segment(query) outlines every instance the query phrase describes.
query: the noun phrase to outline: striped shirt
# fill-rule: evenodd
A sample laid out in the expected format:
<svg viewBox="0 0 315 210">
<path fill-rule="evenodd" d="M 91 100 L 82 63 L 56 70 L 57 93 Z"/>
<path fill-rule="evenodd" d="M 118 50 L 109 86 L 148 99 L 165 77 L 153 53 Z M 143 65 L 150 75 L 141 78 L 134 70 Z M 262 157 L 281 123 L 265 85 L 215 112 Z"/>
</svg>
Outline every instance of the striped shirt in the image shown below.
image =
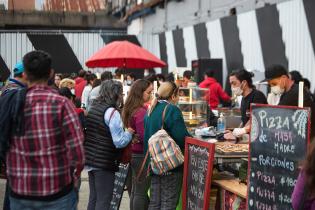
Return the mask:
<svg viewBox="0 0 315 210">
<path fill-rule="evenodd" d="M 21 196 L 42 197 L 48 197 L 59 193 L 72 184 L 75 178 L 80 174 L 84 162 L 83 141 L 84 139 L 81 126 L 74 106 L 71 101 L 61 96 L 54 90 L 47 86 L 34 86 L 28 89 L 24 110 L 25 132 L 23 136 L 17 136 L 13 134 L 6 160 L 7 168 L 7 174 L 11 188 L 13 193 Z"/>
</svg>

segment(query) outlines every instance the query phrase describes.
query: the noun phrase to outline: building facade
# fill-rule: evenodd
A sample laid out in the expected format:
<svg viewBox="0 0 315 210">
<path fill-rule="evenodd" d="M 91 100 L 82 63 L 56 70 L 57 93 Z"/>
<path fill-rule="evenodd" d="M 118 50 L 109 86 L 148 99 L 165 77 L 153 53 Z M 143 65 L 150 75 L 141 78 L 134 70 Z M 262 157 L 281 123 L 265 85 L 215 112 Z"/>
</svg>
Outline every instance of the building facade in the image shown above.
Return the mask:
<svg viewBox="0 0 315 210">
<path fill-rule="evenodd" d="M 180 2 L 172 1 L 164 4 L 163 8 L 157 6 L 152 13 L 141 16 L 131 21 L 128 27 L 128 33 L 137 35 L 141 44 L 168 63 L 167 71 L 171 71 L 176 67 L 191 67 L 191 61 L 200 58 L 223 58 L 223 75 L 225 79 L 232 70 L 244 67 L 248 69 L 264 72 L 267 67 L 272 64 L 282 64 L 290 70 L 298 70 L 311 81 L 315 81 L 315 56 L 314 52 L 315 40 L 315 16 L 313 12 L 315 8 L 315 1 L 310 0 L 212 0 L 185 0 Z"/>
</svg>

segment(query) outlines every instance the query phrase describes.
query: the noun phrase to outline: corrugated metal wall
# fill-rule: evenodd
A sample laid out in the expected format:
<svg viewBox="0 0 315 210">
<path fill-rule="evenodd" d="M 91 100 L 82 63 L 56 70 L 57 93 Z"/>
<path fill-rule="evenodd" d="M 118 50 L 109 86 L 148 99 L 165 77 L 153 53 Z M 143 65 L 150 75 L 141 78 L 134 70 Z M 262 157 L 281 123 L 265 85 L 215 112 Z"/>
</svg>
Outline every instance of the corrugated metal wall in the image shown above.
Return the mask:
<svg viewBox="0 0 315 210">
<path fill-rule="evenodd" d="M 73 51 L 78 59 L 82 66 L 86 67 L 85 63 L 90 56 L 91 58 L 91 56 L 105 45 L 102 38 L 101 38 L 100 34 L 94 33 L 64 33 L 64 35 L 68 41 L 73 50 Z M 97 72 L 101 72 L 103 70 L 101 69 L 93 69 L 93 71 Z M 86 68 L 86 69 L 91 70 L 91 69 Z"/>
<path fill-rule="evenodd" d="M 4 60 L 8 67 L 8 68 L 12 70 L 16 63 L 22 59 L 23 55 L 24 55 L 28 52 L 29 52 L 35 49 L 34 48 L 32 44 L 28 38 L 26 33 L 8 33 L 0 32 L 0 54 Z"/>
<path fill-rule="evenodd" d="M 157 57 L 160 58 L 160 52 L 159 39 L 157 34 L 141 33 L 142 34 L 137 35 L 137 37 L 143 48 L 147 49 L 149 51 Z M 161 73 L 161 69 L 159 68 L 155 68 L 155 70 L 157 73 Z"/>
<path fill-rule="evenodd" d="M 315 73 L 315 56 L 313 48 L 311 39 L 304 8 L 303 1 L 299 0 L 294 0 L 283 3 L 276 5 L 279 12 L 279 19 L 283 34 L 283 38 L 286 48 L 285 52 L 287 58 L 289 62 L 289 70 L 297 70 L 301 72 L 303 76 L 309 79 L 313 85 L 314 89 Z"/>
<path fill-rule="evenodd" d="M 3 58 L 7 65 L 11 70 L 18 61 L 21 61 L 22 57 L 28 52 L 35 50 L 32 44 L 27 35 L 28 33 L 43 34 L 63 34 L 67 40 L 78 60 L 84 69 L 88 70 L 92 70 L 94 72 L 101 72 L 105 70 L 102 68 L 89 69 L 85 66 L 85 63 L 88 58 L 105 45 L 101 35 L 121 35 L 126 33 L 120 32 L 111 32 L 107 33 L 101 32 L 48 32 L 33 31 L 29 32 L 7 31 L 0 31 L 0 54 Z M 159 49 L 158 44 L 154 49 Z M 112 70 L 112 68 L 108 68 L 107 70 Z M 62 50 L 62 46 L 60 46 L 60 50 Z"/>
<path fill-rule="evenodd" d="M 314 28 L 315 19 L 313 13 L 315 6 L 315 1 L 311 0 L 292 0 L 288 1 L 281 1 L 275 5 L 267 5 L 261 8 L 232 16 L 206 22 L 206 30 L 201 33 L 197 30 L 197 26 L 204 24 L 203 22 L 182 28 L 184 32 L 183 35 L 184 42 L 183 44 L 186 50 L 186 57 L 187 65 L 190 66 L 190 60 L 199 55 L 198 47 L 208 48 L 210 55 L 202 56 L 206 58 L 223 58 L 223 77 L 226 81 L 229 72 L 235 69 L 244 67 L 250 70 L 257 70 L 256 76 L 253 80 L 258 81 L 264 79 L 264 72 L 266 68 L 273 64 L 281 64 L 288 68 L 289 71 L 296 70 L 300 71 L 303 76 L 311 81 L 311 89 L 314 90 L 315 86 L 315 26 Z M 179 29 L 167 30 L 160 33 L 160 37 L 166 36 L 166 53 L 163 54 L 166 58 L 170 72 L 176 65 L 176 59 L 181 52 L 174 50 L 174 44 L 176 37 L 173 37 L 173 32 Z M 151 15 L 142 21 L 145 23 L 142 30 L 146 33 L 148 22 L 153 26 L 155 22 L 150 20 Z M 206 37 L 209 44 L 208 47 L 205 41 L 201 41 L 200 37 L 202 38 Z M 164 43 L 161 43 L 160 48 L 163 53 L 165 48 Z M 157 12 L 157 16 L 161 17 Z"/>
</svg>

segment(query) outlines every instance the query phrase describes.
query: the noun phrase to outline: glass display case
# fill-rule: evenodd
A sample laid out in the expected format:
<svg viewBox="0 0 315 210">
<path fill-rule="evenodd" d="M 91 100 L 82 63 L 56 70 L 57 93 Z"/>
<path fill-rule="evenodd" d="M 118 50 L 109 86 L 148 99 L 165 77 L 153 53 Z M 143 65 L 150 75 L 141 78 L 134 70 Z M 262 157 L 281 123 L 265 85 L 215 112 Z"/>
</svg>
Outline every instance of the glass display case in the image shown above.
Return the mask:
<svg viewBox="0 0 315 210">
<path fill-rule="evenodd" d="M 198 127 L 199 127 L 207 121 L 208 104 L 206 99 L 208 95 L 208 89 L 204 89 L 196 87 L 190 87 L 188 88 L 179 88 L 179 99 L 178 106 L 182 112 L 184 120 L 186 124 L 187 129 L 191 132 L 192 132 Z"/>
</svg>

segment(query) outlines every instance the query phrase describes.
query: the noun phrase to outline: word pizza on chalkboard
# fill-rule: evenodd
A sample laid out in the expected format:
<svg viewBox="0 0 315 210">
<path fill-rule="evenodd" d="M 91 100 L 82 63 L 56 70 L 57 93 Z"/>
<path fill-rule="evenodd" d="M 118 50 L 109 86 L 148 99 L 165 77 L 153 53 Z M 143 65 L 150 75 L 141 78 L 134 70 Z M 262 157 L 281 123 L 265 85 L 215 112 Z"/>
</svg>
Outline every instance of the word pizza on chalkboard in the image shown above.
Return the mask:
<svg viewBox="0 0 315 210">
<path fill-rule="evenodd" d="M 127 176 L 128 174 L 129 168 L 129 164 L 122 164 L 122 162 L 119 166 L 119 171 L 115 173 L 115 177 L 113 193 L 110 209 L 111 210 L 118 210 L 120 206 L 121 201 L 123 194 Z"/>
<path fill-rule="evenodd" d="M 215 145 L 211 143 L 187 137 L 185 143 L 185 159 L 184 166 L 183 205 L 183 209 L 190 210 L 208 210 L 209 204 L 211 182 Z"/>
<path fill-rule="evenodd" d="M 309 141 L 310 123 L 310 114 L 309 109 L 305 109 L 294 107 L 273 106 L 263 105 L 252 105 L 251 110 L 251 123 L 249 163 L 249 170 L 248 174 L 249 178 L 248 191 L 248 209 L 269 210 L 292 209 L 291 199 L 291 195 L 295 186 L 299 172 L 298 166 L 305 157 L 307 145 Z"/>
</svg>

